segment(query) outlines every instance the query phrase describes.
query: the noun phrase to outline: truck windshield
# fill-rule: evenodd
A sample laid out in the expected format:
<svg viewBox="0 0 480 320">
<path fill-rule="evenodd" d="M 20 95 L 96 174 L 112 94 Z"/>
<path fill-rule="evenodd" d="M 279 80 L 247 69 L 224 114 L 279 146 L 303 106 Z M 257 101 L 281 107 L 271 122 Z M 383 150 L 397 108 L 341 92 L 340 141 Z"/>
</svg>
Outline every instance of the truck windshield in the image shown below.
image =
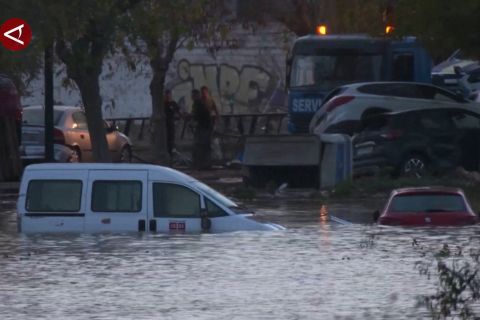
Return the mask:
<svg viewBox="0 0 480 320">
<path fill-rule="evenodd" d="M 299 55 L 295 56 L 293 61 L 290 87 L 304 87 L 313 86 L 323 91 L 331 90 L 339 86 L 351 83 L 358 82 L 377 81 L 381 80 L 382 59 L 382 55 L 351 53 L 347 54 L 315 55 Z"/>
</svg>

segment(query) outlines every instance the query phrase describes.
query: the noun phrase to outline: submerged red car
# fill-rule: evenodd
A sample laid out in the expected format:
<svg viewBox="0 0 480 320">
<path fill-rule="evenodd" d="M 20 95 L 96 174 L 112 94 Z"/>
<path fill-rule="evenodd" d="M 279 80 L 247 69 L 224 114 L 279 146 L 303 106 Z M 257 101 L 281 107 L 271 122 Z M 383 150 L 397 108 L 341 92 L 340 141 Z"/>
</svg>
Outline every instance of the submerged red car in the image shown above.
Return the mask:
<svg viewBox="0 0 480 320">
<path fill-rule="evenodd" d="M 385 208 L 381 214 L 377 212 L 378 223 L 384 225 L 421 226 L 449 226 L 470 225 L 478 222 L 478 218 L 472 209 L 464 193 L 461 189 L 445 187 L 418 187 L 414 188 L 409 188 L 397 189 L 392 192 Z"/>
</svg>

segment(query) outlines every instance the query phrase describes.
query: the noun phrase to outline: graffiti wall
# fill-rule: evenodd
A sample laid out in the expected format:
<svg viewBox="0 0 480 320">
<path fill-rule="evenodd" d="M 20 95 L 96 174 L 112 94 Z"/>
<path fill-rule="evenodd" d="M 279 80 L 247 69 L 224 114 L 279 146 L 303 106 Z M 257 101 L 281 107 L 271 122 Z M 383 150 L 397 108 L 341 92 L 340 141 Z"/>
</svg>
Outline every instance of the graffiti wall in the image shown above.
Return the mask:
<svg viewBox="0 0 480 320">
<path fill-rule="evenodd" d="M 286 42 L 279 39 L 283 36 L 281 25 L 273 24 L 254 31 L 246 30 L 239 26 L 232 32 L 231 37 L 236 40 L 234 48 L 221 48 L 214 56 L 204 47 L 198 46 L 192 49 L 182 47 L 176 52 L 167 74 L 166 87 L 172 90 L 174 98 L 186 111 L 190 111 L 192 103 L 190 96 L 192 89 L 200 89 L 203 85 L 209 88 L 221 114 L 265 112 L 283 108 L 285 104 L 284 82 L 285 72 Z M 138 56 L 135 69 L 129 68 L 127 60 L 120 53 L 110 57 L 105 60 L 100 80 L 101 93 L 103 102 L 103 114 L 105 118 L 126 117 L 149 117 L 152 109 L 149 85 L 152 75 L 149 64 L 144 56 Z M 65 66 L 60 63 L 55 66 L 54 100 L 57 104 L 68 105 L 81 105 L 82 101 L 76 84 L 67 78 Z M 22 97 L 22 104 L 27 105 L 44 104 L 43 79 L 39 77 L 29 83 L 27 90 L 29 94 Z"/>
<path fill-rule="evenodd" d="M 182 59 L 174 66 L 176 70 L 176 79 L 170 80 L 170 87 L 172 90 L 174 99 L 188 111 L 192 103 L 190 96 L 193 89 L 198 89 L 206 85 L 210 90 L 222 113 L 231 113 L 262 112 L 267 106 L 274 106 L 279 104 L 278 97 L 283 91 L 282 82 L 268 71 L 259 66 L 251 65 L 245 65 L 240 68 L 224 63 L 220 64 L 199 64 L 191 63 L 186 59 Z"/>
</svg>

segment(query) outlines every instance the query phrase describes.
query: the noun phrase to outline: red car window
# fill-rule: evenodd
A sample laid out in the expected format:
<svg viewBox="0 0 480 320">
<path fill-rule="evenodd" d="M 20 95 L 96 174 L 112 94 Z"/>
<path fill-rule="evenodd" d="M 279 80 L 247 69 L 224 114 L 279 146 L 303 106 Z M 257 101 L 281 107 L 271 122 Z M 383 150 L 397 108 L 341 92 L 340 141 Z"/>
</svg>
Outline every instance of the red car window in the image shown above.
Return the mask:
<svg viewBox="0 0 480 320">
<path fill-rule="evenodd" d="M 398 195 L 393 198 L 390 207 L 388 211 L 393 212 L 462 212 L 467 210 L 462 195 L 446 194 L 412 194 L 410 195 Z"/>
</svg>

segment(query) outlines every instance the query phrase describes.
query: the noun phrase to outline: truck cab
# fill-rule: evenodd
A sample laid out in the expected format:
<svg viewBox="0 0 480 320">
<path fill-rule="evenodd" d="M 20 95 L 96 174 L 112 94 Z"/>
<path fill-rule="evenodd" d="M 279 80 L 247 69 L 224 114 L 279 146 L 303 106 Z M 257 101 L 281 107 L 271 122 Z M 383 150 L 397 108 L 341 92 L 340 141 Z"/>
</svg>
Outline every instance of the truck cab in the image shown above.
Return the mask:
<svg viewBox="0 0 480 320">
<path fill-rule="evenodd" d="M 400 39 L 380 38 L 374 38 L 362 35 L 308 35 L 297 39 L 294 44 L 287 59 L 287 68 L 286 81 L 288 93 L 289 131 L 293 133 L 307 133 L 310 121 L 317 110 L 322 106 L 324 97 L 335 88 L 347 84 L 359 82 L 382 81 L 398 81 L 431 82 L 431 59 L 425 49 L 412 37 Z"/>
<path fill-rule="evenodd" d="M 287 58 L 286 83 L 288 91 L 289 134 L 285 135 L 247 137 L 243 156 L 244 174 L 245 181 L 255 186 L 264 186 L 268 182 L 287 183 L 292 187 L 324 187 L 333 185 L 351 176 L 352 159 L 350 137 L 342 135 L 328 135 L 324 134 L 320 137 L 309 133 L 309 125 L 315 113 L 323 106 L 326 96 L 337 87 L 359 82 L 394 81 L 431 82 L 431 59 L 423 47 L 413 37 L 400 39 L 386 38 L 374 38 L 362 35 L 307 35 L 296 40 Z"/>
</svg>

